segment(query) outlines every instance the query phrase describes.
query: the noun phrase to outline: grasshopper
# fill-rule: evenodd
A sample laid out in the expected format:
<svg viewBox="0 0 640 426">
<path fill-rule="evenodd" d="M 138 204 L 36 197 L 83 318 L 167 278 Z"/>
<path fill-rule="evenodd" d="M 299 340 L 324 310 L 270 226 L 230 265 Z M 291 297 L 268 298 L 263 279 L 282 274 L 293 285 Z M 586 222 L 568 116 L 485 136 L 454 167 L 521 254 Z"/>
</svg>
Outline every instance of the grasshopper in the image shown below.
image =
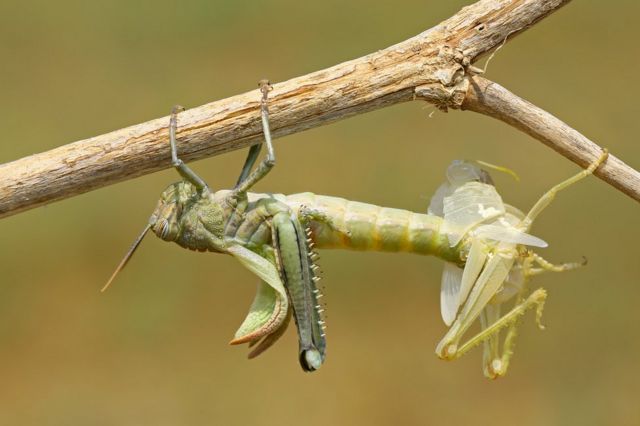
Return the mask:
<svg viewBox="0 0 640 426">
<path fill-rule="evenodd" d="M 263 144 L 252 145 L 234 189 L 215 192 L 178 157 L 176 144 L 177 120 L 182 107 L 174 107 L 170 118 L 169 129 L 172 164 L 183 179 L 165 189 L 148 223 L 124 257 L 103 289 L 107 288 L 116 276 L 125 266 L 149 230 L 165 241 L 172 241 L 185 248 L 231 255 L 260 278 L 256 295 L 246 318 L 237 331 L 231 344 L 249 343 L 251 359 L 268 349 L 284 333 L 293 315 L 297 328 L 299 344 L 298 359 L 303 370 L 309 372 L 319 369 L 326 357 L 325 327 L 317 282 L 316 248 L 335 248 L 413 253 L 436 256 L 446 261 L 442 279 L 441 302 L 442 317 L 449 330 L 437 347 L 436 354 L 443 359 L 456 359 L 478 344 L 484 344 L 484 373 L 491 378 L 505 375 L 511 354 L 518 320 L 528 309 L 536 307 L 538 324 L 546 296 L 545 290 L 538 289 L 525 298 L 527 278 L 545 271 L 566 271 L 581 265 L 574 263 L 553 265 L 532 251 L 529 246 L 545 247 L 545 242 L 527 233 L 536 217 L 551 201 L 557 192 L 592 173 L 606 159 L 606 152 L 587 169 L 548 191 L 526 215 L 501 201 L 488 173 L 473 163 L 455 162 L 448 168 L 446 181 L 432 198 L 428 215 L 308 193 L 290 195 L 247 192 L 275 166 L 275 157 L 269 125 L 268 95 L 272 87 L 265 79 L 259 85 L 261 94 L 259 108 L 267 154 L 252 172 Z M 483 330 L 461 345 L 461 338 L 478 317 Z M 501 304 L 515 297 L 515 306 L 504 315 L 500 315 Z M 503 328 L 508 328 L 500 356 L 500 334 Z"/>
</svg>

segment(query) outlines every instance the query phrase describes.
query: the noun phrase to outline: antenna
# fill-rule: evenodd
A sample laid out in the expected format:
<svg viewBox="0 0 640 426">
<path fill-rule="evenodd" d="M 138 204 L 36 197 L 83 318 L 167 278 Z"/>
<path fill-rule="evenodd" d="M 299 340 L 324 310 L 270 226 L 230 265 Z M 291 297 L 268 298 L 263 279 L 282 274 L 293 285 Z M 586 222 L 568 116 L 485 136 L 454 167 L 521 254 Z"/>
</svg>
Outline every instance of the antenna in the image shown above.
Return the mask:
<svg viewBox="0 0 640 426">
<path fill-rule="evenodd" d="M 125 267 L 129 260 L 132 256 L 151 227 L 151 224 L 147 224 L 143 231 L 137 238 L 130 248 L 105 285 L 101 290 L 102 293 L 108 288 L 118 273 Z"/>
</svg>

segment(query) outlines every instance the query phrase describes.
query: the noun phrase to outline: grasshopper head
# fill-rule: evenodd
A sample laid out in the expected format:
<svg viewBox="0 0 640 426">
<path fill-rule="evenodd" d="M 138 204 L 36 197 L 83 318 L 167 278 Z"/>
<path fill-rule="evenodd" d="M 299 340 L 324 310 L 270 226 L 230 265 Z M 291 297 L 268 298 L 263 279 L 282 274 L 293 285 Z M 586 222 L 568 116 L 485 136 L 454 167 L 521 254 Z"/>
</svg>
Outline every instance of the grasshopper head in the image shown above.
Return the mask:
<svg viewBox="0 0 640 426">
<path fill-rule="evenodd" d="M 494 185 L 493 181 L 489 173 L 482 169 L 477 165 L 471 162 L 458 160 L 454 160 L 447 170 L 446 175 L 449 184 L 455 187 L 458 187 L 468 182 L 474 181 Z"/>
<path fill-rule="evenodd" d="M 189 235 L 189 229 L 183 229 L 185 222 L 185 216 L 194 211 L 194 207 L 203 198 L 192 183 L 181 181 L 171 185 L 163 192 L 157 205 L 147 224 L 124 257 L 102 290 L 106 290 L 119 272 L 124 268 L 150 229 L 159 237 L 166 241 L 175 241 L 186 247 L 203 251 L 206 247 L 201 241 L 194 240 L 192 235 L 186 242 L 178 240 L 184 237 L 185 232 Z M 220 223 L 221 212 L 218 205 L 210 203 L 209 208 L 199 212 L 207 221 L 213 224 L 209 226 L 217 235 L 223 233 Z"/>
<path fill-rule="evenodd" d="M 181 217 L 186 210 L 188 205 L 192 203 L 198 195 L 196 188 L 190 182 L 182 181 L 170 185 L 162 194 L 154 211 L 149 220 L 149 225 L 155 234 L 160 238 L 166 241 L 176 241 L 180 235 L 181 231 Z"/>
</svg>

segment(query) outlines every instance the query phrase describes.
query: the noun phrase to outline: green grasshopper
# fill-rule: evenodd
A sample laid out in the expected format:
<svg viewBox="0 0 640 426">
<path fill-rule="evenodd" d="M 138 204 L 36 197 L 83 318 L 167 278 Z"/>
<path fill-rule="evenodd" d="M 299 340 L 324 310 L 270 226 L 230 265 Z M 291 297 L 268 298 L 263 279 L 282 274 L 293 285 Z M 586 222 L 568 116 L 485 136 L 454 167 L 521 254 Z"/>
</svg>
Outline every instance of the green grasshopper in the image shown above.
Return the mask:
<svg viewBox="0 0 640 426">
<path fill-rule="evenodd" d="M 335 248 L 412 253 L 437 256 L 447 262 L 442 278 L 441 307 L 443 319 L 450 328 L 435 351 L 442 359 L 456 359 L 476 345 L 485 343 L 484 373 L 491 378 L 506 374 L 519 317 L 530 308 L 537 307 L 538 324 L 546 294 L 542 288 L 525 297 L 527 278 L 545 271 L 563 271 L 575 268 L 580 264 L 552 265 L 526 246 L 546 246 L 543 241 L 526 233 L 536 217 L 551 201 L 557 192 L 592 173 L 606 159 L 606 152 L 587 169 L 548 191 L 526 215 L 501 201 L 487 172 L 468 162 L 454 162 L 448 169 L 446 183 L 438 189 L 430 204 L 430 214 L 423 214 L 308 193 L 290 195 L 253 193 L 247 192 L 274 167 L 275 159 L 269 124 L 268 95 L 271 87 L 267 81 L 260 81 L 260 111 L 267 154 L 253 171 L 262 143 L 251 147 L 236 185 L 232 190 L 211 191 L 205 182 L 178 158 L 176 143 L 177 119 L 182 107 L 173 107 L 169 127 L 172 164 L 184 180 L 169 186 L 163 193 L 147 225 L 127 253 L 103 289 L 107 288 L 126 264 L 150 229 L 164 241 L 172 241 L 187 249 L 230 254 L 261 279 L 249 312 L 230 344 L 250 343 L 250 359 L 265 351 L 284 333 L 293 313 L 299 337 L 299 361 L 304 371 L 316 371 L 325 360 L 326 344 L 319 292 L 315 248 Z M 461 338 L 478 316 L 483 330 L 462 345 Z M 504 315 L 500 315 L 500 305 L 517 295 L 514 307 Z M 508 327 L 500 356 L 500 331 Z"/>
</svg>

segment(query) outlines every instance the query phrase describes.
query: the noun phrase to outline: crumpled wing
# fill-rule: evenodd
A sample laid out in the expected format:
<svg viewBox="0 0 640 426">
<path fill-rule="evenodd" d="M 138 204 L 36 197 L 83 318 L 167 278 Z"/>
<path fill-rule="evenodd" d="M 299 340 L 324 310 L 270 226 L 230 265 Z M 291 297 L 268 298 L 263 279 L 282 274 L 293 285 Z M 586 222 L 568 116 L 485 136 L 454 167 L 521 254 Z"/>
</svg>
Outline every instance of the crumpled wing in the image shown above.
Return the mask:
<svg viewBox="0 0 640 426">
<path fill-rule="evenodd" d="M 262 279 L 252 305 L 246 318 L 236 333 L 230 344 L 238 344 L 256 341 L 277 331 L 285 324 L 289 308 L 287 294 L 276 267 L 268 260 L 240 245 L 234 245 L 227 249 L 227 252 L 236 258 L 248 269 Z"/>
<path fill-rule="evenodd" d="M 258 284 L 256 295 L 245 319 L 235 334 L 234 339 L 229 343 L 233 345 L 245 343 L 256 343 L 263 337 L 267 338 L 277 332 L 284 326 L 284 320 L 286 317 L 288 307 L 282 305 L 282 300 L 287 300 L 279 298 L 276 291 L 270 286 L 263 281 Z"/>
<path fill-rule="evenodd" d="M 254 340 L 249 343 L 249 347 L 253 349 L 251 351 L 248 355 L 248 359 L 252 359 L 258 356 L 269 348 L 275 343 L 277 342 L 287 329 L 292 316 L 292 311 L 293 310 L 289 309 L 285 318 L 281 326 L 272 333 L 266 336 L 261 340 Z"/>
<path fill-rule="evenodd" d="M 492 185 L 479 182 L 469 182 L 457 188 L 451 195 L 444 197 L 444 223 L 440 231 L 447 234 L 451 247 L 457 245 L 467 232 L 477 225 L 502 215 L 505 213 L 504 205 L 500 196 Z"/>
</svg>

